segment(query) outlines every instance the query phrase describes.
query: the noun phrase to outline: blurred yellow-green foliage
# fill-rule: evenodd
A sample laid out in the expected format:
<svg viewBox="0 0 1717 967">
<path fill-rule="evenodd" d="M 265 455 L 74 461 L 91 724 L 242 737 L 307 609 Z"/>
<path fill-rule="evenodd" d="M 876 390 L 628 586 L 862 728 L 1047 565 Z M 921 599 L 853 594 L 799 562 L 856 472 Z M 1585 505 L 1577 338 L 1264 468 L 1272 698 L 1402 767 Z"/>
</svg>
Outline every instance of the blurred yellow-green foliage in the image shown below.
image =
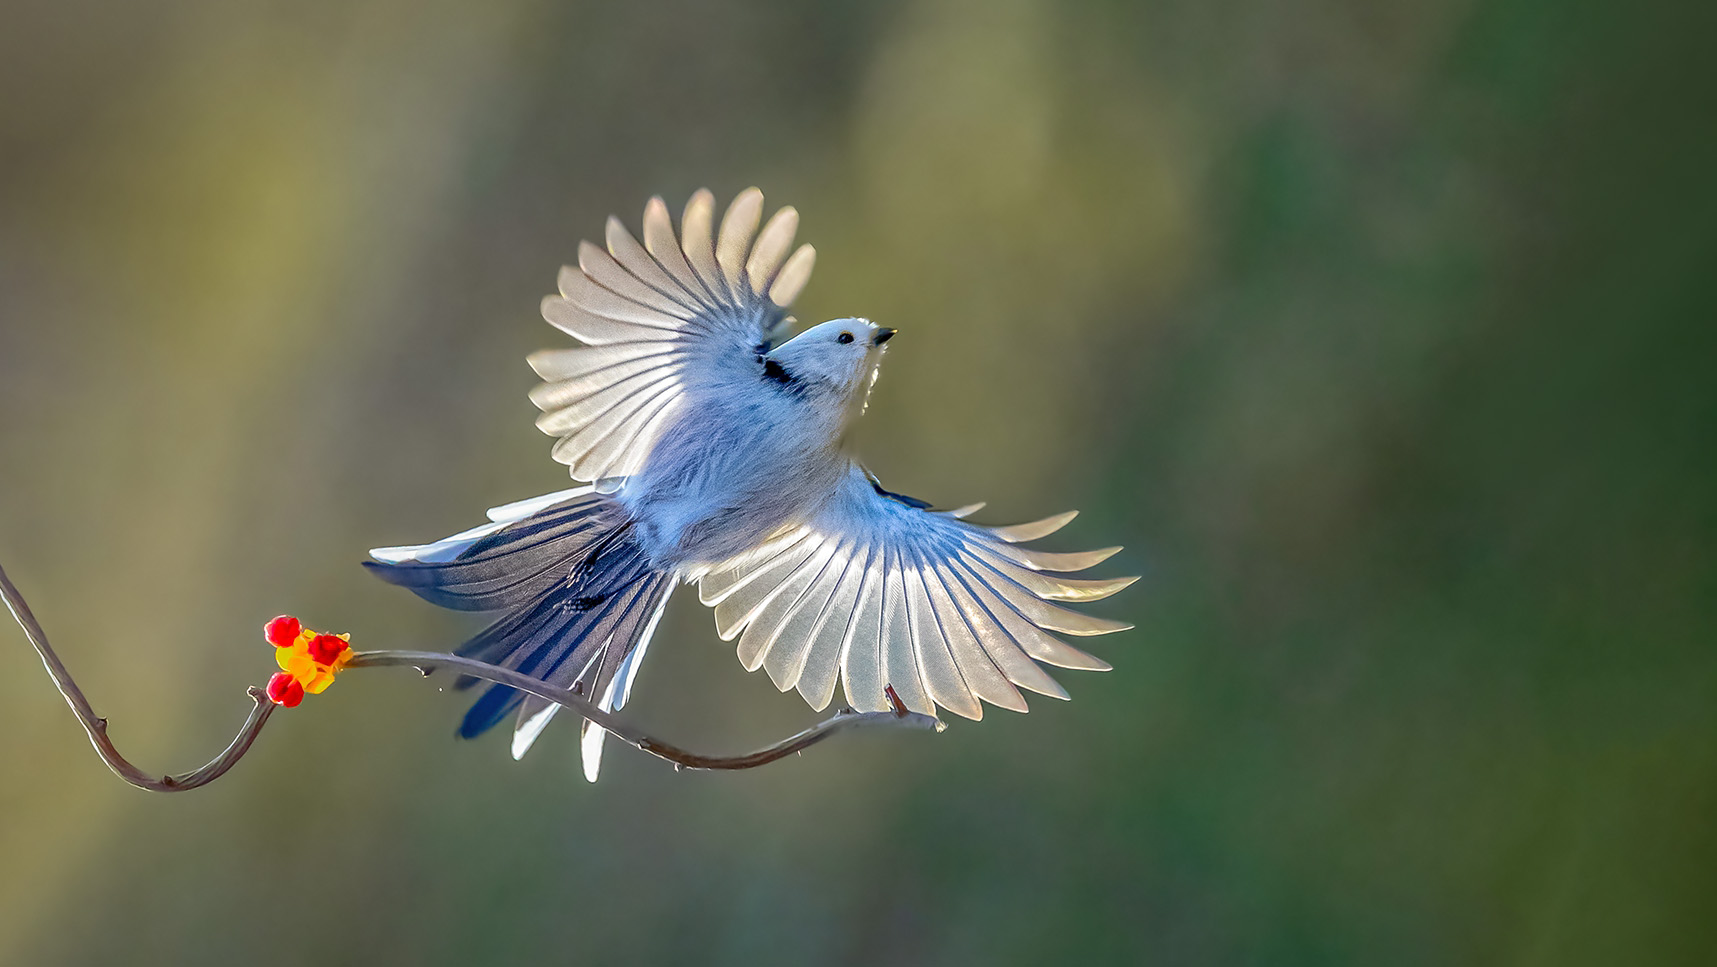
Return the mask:
<svg viewBox="0 0 1717 967">
<path fill-rule="evenodd" d="M 277 720 L 250 758 L 217 786 L 183 797 L 147 797 L 104 772 L 15 629 L 0 636 L 0 964 L 940 963 L 1587 964 L 1710 962 L 1717 953 L 1717 527 L 1712 469 L 1717 412 L 1717 135 L 1708 7 L 1568 0 L 729 3 L 18 1 L 0 28 L 0 553 L 125 748 L 152 769 L 188 769 L 224 743 L 270 664 L 259 625 L 283 609 L 370 647 L 451 647 L 475 625 L 367 578 L 356 565 L 367 546 L 427 539 L 475 524 L 484 507 L 568 485 L 532 424 L 526 352 L 565 341 L 536 317 L 557 267 L 615 211 L 634 225 L 646 197 L 757 186 L 800 212 L 821 257 L 800 318 L 862 314 L 901 329 L 858 442 L 888 486 L 947 505 L 988 498 L 994 522 L 1082 508 L 1059 547 L 1128 544 L 1116 565 L 1147 580 L 1101 608 L 1139 629 L 1092 643 L 1116 671 L 1062 676 L 1075 698 L 924 735 L 862 735 L 752 774 L 689 775 L 616 747 L 597 787 L 579 778 L 572 729 L 560 724 L 518 765 L 501 737 L 454 742 L 462 700 L 406 675 L 367 671 Z M 669 738 L 711 750 L 744 749 L 815 720 L 802 703 L 745 674 L 686 595 L 671 609 L 629 715 Z"/>
</svg>

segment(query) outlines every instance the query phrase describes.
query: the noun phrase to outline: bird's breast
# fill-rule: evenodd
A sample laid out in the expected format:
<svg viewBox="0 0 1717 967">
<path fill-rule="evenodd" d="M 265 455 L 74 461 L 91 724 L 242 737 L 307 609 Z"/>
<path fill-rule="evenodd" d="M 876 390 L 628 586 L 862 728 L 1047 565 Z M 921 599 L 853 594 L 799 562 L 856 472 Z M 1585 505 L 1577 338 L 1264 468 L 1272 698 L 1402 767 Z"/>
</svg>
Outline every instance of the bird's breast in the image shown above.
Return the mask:
<svg viewBox="0 0 1717 967">
<path fill-rule="evenodd" d="M 628 481 L 620 495 L 634 519 L 642 547 L 657 566 L 688 572 L 754 549 L 784 527 L 798 523 L 824 501 L 840 479 L 846 460 L 827 433 L 790 421 L 761 421 L 752 414 L 721 414 L 712 412 L 681 422 L 664 434 L 642 471 Z"/>
</svg>

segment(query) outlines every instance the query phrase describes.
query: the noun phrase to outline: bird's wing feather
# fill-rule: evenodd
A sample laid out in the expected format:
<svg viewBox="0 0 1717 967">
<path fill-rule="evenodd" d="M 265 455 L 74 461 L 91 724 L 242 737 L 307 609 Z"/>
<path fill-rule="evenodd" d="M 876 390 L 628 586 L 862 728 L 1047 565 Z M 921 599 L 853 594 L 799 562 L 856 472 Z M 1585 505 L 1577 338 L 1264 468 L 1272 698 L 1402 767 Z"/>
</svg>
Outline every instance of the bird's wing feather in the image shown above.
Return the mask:
<svg viewBox="0 0 1717 967">
<path fill-rule="evenodd" d="M 544 298 L 543 318 L 586 345 L 536 352 L 527 360 L 543 381 L 530 397 L 543 412 L 536 425 L 558 439 L 552 454 L 581 482 L 625 477 L 642 469 L 658 436 L 691 404 L 715 394 L 744 392 L 763 365 L 759 358 L 786 325 L 788 308 L 808 279 L 815 254 L 810 245 L 791 247 L 799 216 L 791 207 L 779 210 L 758 232 L 764 196 L 751 188 L 736 198 L 715 230 L 713 196 L 705 189 L 694 194 L 686 207 L 678 237 L 662 199 L 652 198 L 644 211 L 642 244 L 614 217 L 607 222 L 606 248 L 581 243 L 578 264 L 561 269 L 558 295 Z"/>
<path fill-rule="evenodd" d="M 817 515 L 754 551 L 720 565 L 698 579 L 700 599 L 714 607 L 718 632 L 724 640 L 739 639 L 738 654 L 748 671 L 764 668 L 781 691 L 796 687 L 817 710 L 828 706 L 838 679 L 848 705 L 863 712 L 889 709 L 888 686 L 908 709 L 933 714 L 937 705 L 969 718 L 981 718 L 983 701 L 1023 712 L 1027 707 L 1017 687 L 1064 699 L 1067 693 L 1036 664 L 1105 671 L 1110 665 L 1057 639 L 1050 631 L 1082 636 L 1125 630 L 1131 625 L 1074 612 L 1051 601 L 1098 601 L 1137 579 L 1079 580 L 1054 573 L 1085 569 L 1107 558 L 1119 548 L 1072 554 L 1043 552 L 1016 545 L 1045 536 L 1071 519 L 1071 513 L 1023 526 L 991 528 L 965 522 L 958 513 L 929 511 L 883 491 L 857 465 Z"/>
</svg>

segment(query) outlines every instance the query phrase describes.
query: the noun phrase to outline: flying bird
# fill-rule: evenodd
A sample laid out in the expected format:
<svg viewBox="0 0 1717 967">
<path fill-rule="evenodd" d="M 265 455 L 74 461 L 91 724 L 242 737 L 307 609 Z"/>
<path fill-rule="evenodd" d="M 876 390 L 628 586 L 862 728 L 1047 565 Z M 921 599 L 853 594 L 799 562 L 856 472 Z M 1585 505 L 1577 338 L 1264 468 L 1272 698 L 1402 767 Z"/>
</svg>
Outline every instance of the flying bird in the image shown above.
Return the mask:
<svg viewBox="0 0 1717 967">
<path fill-rule="evenodd" d="M 793 248 L 799 215 L 784 207 L 761 226 L 763 195 L 753 188 L 738 195 L 716 226 L 711 192 L 696 191 L 684 209 L 678 236 L 662 198 L 651 198 L 644 211 L 642 244 L 614 217 L 606 225 L 605 248 L 585 242 L 541 307 L 544 319 L 583 345 L 535 352 L 527 360 L 542 381 L 531 393 L 542 432 L 557 438 L 551 455 L 584 485 L 491 509 L 489 522 L 433 543 L 374 549 L 366 566 L 440 607 L 500 615 L 458 651 L 591 696 L 607 711 L 624 706 L 670 594 L 690 582 L 749 672 L 762 668 L 781 691 L 795 688 L 818 711 L 828 706 L 839 683 L 847 705 L 862 712 L 887 710 L 894 695 L 912 711 L 982 717 L 982 702 L 1026 712 L 1020 689 L 1065 699 L 1067 692 L 1038 665 L 1105 671 L 1111 666 L 1049 633 L 1089 637 L 1132 627 L 1051 603 L 1101 600 L 1137 579 L 1070 579 L 1120 549 L 1058 554 L 1021 546 L 1059 530 L 1074 512 L 1014 526 L 986 527 L 966 520 L 981 504 L 943 511 L 884 488 L 847 450 L 845 432 L 864 409 L 895 330 L 858 317 L 829 320 L 787 338 L 795 321 L 787 311 L 809 279 L 816 253 L 809 244 Z M 513 756 L 522 757 L 560 706 L 497 684 L 476 699 L 459 730 L 473 738 L 514 714 Z M 604 731 L 584 721 L 581 747 L 585 776 L 597 779 Z"/>
</svg>

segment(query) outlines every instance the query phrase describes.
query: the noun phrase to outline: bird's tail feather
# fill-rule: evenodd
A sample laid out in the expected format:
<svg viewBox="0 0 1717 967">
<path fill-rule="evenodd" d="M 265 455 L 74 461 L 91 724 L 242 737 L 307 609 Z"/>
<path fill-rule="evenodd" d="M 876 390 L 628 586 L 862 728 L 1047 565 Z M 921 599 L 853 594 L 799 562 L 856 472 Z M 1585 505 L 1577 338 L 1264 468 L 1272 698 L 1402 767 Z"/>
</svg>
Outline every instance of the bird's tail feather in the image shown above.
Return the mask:
<svg viewBox="0 0 1717 967">
<path fill-rule="evenodd" d="M 501 616 L 458 649 L 458 653 L 524 672 L 555 686 L 572 688 L 607 710 L 623 706 L 641 659 L 676 580 L 671 573 L 653 567 L 635 539 L 629 517 L 613 498 L 580 487 L 565 500 L 544 506 L 521 502 L 526 515 L 506 520 L 508 507 L 492 512 L 495 522 L 433 544 L 371 552 L 378 560 L 364 563 L 383 579 L 407 588 L 435 604 L 460 610 L 504 612 Z M 466 714 L 458 733 L 467 739 L 483 733 L 517 709 L 513 754 L 520 758 L 560 706 L 497 684 L 488 688 Z M 583 722 L 583 756 L 586 778 L 596 779 L 604 731 Z M 455 686 L 469 688 L 477 680 L 462 676 Z"/>
</svg>

